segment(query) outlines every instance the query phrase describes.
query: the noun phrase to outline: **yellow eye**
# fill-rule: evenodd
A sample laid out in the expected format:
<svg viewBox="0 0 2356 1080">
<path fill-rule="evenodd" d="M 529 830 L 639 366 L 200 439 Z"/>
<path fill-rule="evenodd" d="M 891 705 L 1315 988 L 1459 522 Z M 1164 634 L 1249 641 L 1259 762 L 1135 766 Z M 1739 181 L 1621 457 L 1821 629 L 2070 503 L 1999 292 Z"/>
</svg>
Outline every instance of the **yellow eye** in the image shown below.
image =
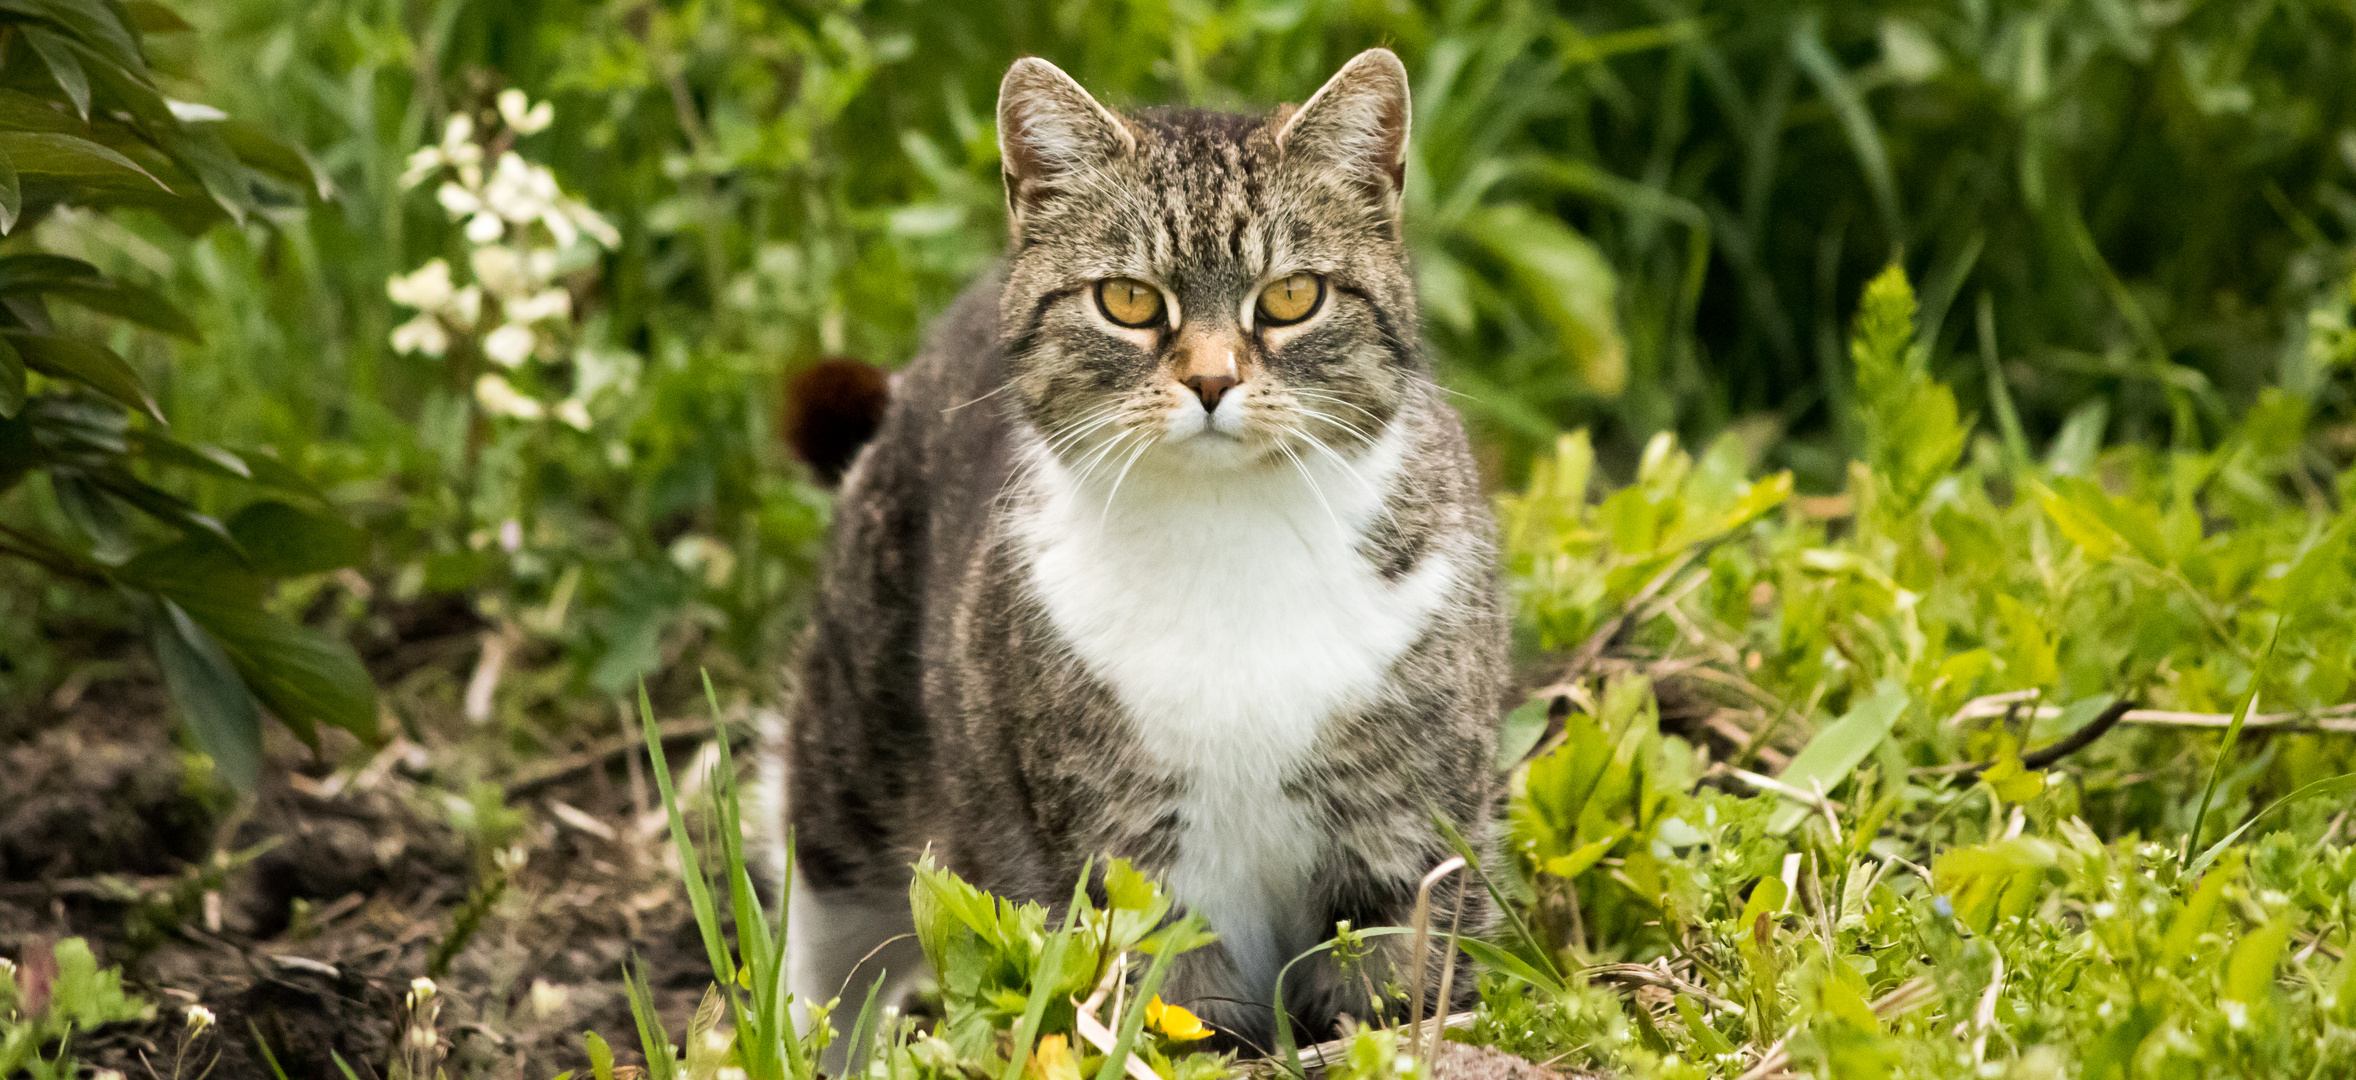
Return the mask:
<svg viewBox="0 0 2356 1080">
<path fill-rule="evenodd" d="M 1163 312 L 1163 298 L 1156 288 L 1144 282 L 1129 278 L 1113 278 L 1100 281 L 1096 287 L 1096 296 L 1100 309 L 1109 320 L 1121 326 L 1135 328 L 1150 326 L 1161 319 Z"/>
<path fill-rule="evenodd" d="M 1306 272 L 1293 274 L 1272 283 L 1261 292 L 1258 304 L 1261 321 L 1268 325 L 1283 326 L 1303 321 L 1316 311 L 1323 297 L 1324 283 L 1320 277 Z"/>
</svg>

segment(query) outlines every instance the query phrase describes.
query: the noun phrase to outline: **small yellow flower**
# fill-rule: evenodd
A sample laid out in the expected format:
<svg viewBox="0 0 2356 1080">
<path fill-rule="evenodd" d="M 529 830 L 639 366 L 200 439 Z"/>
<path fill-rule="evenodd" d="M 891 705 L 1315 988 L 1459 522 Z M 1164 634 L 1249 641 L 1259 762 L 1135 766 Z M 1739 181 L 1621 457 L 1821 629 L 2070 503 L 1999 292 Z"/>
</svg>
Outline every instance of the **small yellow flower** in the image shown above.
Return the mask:
<svg viewBox="0 0 2356 1080">
<path fill-rule="evenodd" d="M 1079 1062 L 1065 1035 L 1051 1034 L 1041 1038 L 1034 1051 L 1027 1074 L 1034 1080 L 1080 1080 Z"/>
<path fill-rule="evenodd" d="M 1198 1040 L 1212 1034 L 1212 1029 L 1184 1007 L 1166 1004 L 1156 995 L 1146 1004 L 1146 1017 L 1149 1024 L 1171 1040 L 1183 1042 Z"/>
</svg>

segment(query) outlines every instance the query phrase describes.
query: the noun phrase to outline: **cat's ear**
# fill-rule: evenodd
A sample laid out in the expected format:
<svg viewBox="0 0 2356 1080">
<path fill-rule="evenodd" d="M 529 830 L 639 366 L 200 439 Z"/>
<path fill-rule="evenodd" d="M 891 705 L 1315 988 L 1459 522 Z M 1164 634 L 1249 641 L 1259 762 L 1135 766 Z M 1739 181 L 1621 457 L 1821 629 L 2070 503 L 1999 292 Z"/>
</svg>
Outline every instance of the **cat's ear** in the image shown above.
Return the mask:
<svg viewBox="0 0 2356 1080">
<path fill-rule="evenodd" d="M 1410 105 L 1407 71 L 1392 51 L 1377 47 L 1358 54 L 1305 103 L 1283 120 L 1275 139 L 1284 156 L 1319 162 L 1347 172 L 1394 214 L 1403 187 L 1410 122 Z"/>
<path fill-rule="evenodd" d="M 1010 218 L 1019 233 L 1023 213 L 1063 179 L 1135 150 L 1135 138 L 1126 124 L 1099 103 L 1065 72 L 1041 58 L 1027 57 L 1017 61 L 1003 78 L 998 106 L 998 131 Z"/>
</svg>

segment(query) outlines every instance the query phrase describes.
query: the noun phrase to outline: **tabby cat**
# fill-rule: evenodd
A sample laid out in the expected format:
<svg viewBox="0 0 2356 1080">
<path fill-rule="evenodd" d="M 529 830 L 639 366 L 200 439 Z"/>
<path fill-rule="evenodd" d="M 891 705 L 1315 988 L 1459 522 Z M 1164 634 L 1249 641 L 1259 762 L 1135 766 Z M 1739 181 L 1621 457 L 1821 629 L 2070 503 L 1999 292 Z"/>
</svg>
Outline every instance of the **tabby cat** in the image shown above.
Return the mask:
<svg viewBox="0 0 2356 1080">
<path fill-rule="evenodd" d="M 1237 1048 L 1269 1046 L 1278 968 L 1347 921 L 1361 928 L 1407 921 L 1419 879 L 1452 853 L 1439 822 L 1484 843 L 1499 787 L 1491 763 L 1508 650 L 1491 527 L 1460 421 L 1431 380 L 1399 230 L 1410 104 L 1403 65 L 1378 48 L 1352 60 L 1305 104 L 1258 116 L 1179 110 L 1109 111 L 1053 64 L 1024 58 L 1004 78 L 997 117 L 1013 243 L 1003 265 L 965 292 L 892 387 L 881 427 L 845 473 L 826 576 L 798 657 L 783 762 L 797 869 L 791 902 L 791 982 L 803 999 L 834 998 L 870 951 L 909 929 L 909 866 L 923 852 L 998 895 L 1058 905 L 1092 856 L 1127 857 L 1207 920 L 1220 942 L 1178 960 L 1162 995 L 1197 1012 Z M 1406 983 L 1404 937 L 1389 937 L 1366 978 L 1304 963 L 1287 982 L 1287 1004 L 1312 1036 L 1381 1011 L 1366 988 Z M 903 973 L 922 964 L 904 938 L 868 960 Z M 1471 930 L 1487 912 L 1478 887 L 1458 914 Z"/>
</svg>

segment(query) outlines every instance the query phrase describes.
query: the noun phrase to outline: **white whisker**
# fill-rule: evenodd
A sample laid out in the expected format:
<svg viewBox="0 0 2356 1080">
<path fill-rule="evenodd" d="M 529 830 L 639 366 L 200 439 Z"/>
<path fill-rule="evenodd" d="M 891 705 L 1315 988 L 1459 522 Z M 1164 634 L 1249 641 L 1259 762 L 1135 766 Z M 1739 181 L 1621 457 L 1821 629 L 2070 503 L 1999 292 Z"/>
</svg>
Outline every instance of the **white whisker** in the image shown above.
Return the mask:
<svg viewBox="0 0 2356 1080">
<path fill-rule="evenodd" d="M 1109 512 L 1121 484 L 1132 468 L 1145 452 L 1151 448 L 1157 440 L 1149 437 L 1141 442 L 1125 462 L 1108 492 L 1098 525 L 1100 532 L 1109 518 Z"/>
<path fill-rule="evenodd" d="M 1282 440 L 1278 440 L 1274 445 L 1291 461 L 1338 529 L 1348 531 L 1342 524 L 1338 515 L 1303 460 Z"/>
<path fill-rule="evenodd" d="M 960 404 L 941 409 L 943 415 L 959 410 L 987 399 L 1012 388 L 1014 384 L 1010 381 L 993 390 Z"/>
</svg>

